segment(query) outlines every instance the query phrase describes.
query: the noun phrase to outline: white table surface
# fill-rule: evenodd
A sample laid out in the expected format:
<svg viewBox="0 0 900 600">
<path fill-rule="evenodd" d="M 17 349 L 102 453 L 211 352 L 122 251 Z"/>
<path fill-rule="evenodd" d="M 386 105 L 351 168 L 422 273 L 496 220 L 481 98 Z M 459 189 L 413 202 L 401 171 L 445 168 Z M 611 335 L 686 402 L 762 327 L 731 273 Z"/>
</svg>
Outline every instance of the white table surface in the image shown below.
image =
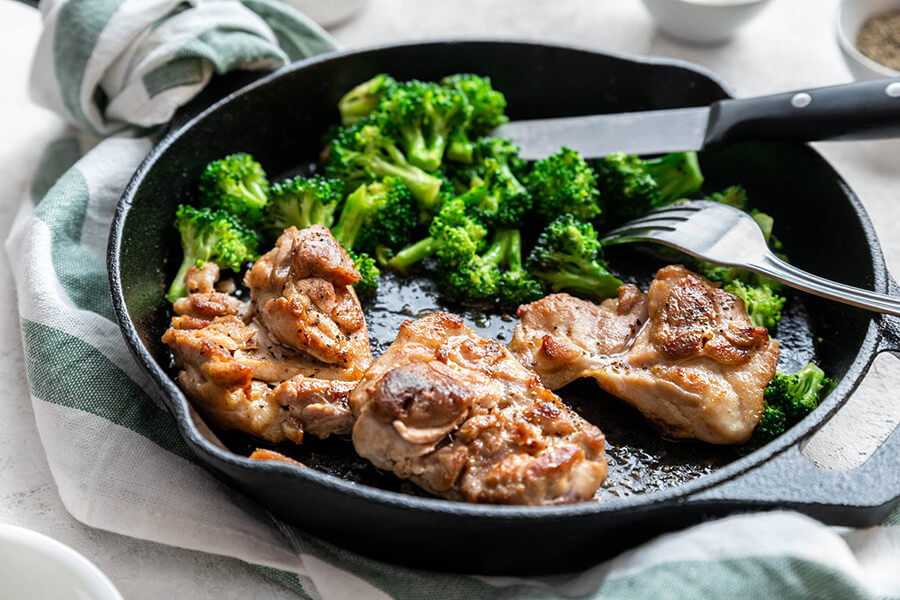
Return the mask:
<svg viewBox="0 0 900 600">
<path fill-rule="evenodd" d="M 537 40 L 633 54 L 678 57 L 704 65 L 723 76 L 741 96 L 846 82 L 851 79 L 834 41 L 836 0 L 775 0 L 729 44 L 712 47 L 690 47 L 661 36 L 638 0 L 373 0 L 359 16 L 331 31 L 346 48 L 403 40 L 472 37 Z M 96 563 L 111 579 L 127 599 L 162 598 L 271 599 L 295 597 L 239 561 L 177 549 L 88 528 L 69 517 L 60 501 L 37 434 L 26 383 L 14 291 L 10 284 L 0 289 L 0 376 L 6 391 L 0 402 L 0 521 L 33 529 L 67 543 Z M 41 24 L 36 12 L 9 0 L 0 0 L 0 205 L 0 235 L 5 239 L 18 202 L 26 193 L 30 173 L 45 144 L 62 129 L 58 117 L 30 102 L 27 95 L 27 73 Z M 859 465 L 900 420 L 900 364 L 891 356 L 881 356 L 846 407 L 806 446 L 805 455 L 824 468 L 841 469 Z M 818 145 L 861 197 L 874 222 L 893 272 L 900 275 L 900 141 Z M 0 262 L 0 280 L 12 281 L 6 260 Z"/>
</svg>

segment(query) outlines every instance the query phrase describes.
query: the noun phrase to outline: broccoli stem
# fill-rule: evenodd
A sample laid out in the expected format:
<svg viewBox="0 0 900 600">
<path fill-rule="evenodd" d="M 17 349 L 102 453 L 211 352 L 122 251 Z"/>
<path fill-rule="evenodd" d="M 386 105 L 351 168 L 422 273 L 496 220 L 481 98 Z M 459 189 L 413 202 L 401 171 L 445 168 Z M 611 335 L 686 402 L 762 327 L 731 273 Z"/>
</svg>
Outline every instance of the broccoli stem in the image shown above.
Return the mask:
<svg viewBox="0 0 900 600">
<path fill-rule="evenodd" d="M 596 273 L 574 273 L 566 271 L 560 271 L 547 280 L 550 284 L 553 291 L 557 292 L 561 290 L 573 291 L 588 296 L 598 298 L 606 298 L 615 296 L 622 282 L 610 274 L 603 275 Z"/>
<path fill-rule="evenodd" d="M 699 190 L 704 180 L 697 157 L 696 152 L 680 152 L 666 155 L 658 158 L 645 161 L 646 168 L 658 185 L 661 195 L 661 203 L 666 204 L 688 196 Z"/>
<path fill-rule="evenodd" d="M 367 190 L 365 185 L 360 185 L 355 191 L 348 196 L 338 222 L 332 231 L 335 238 L 345 249 L 352 250 L 359 232 L 365 221 L 367 205 Z"/>
<path fill-rule="evenodd" d="M 185 282 L 185 278 L 190 267 L 197 264 L 197 258 L 193 256 L 185 256 L 168 291 L 167 298 L 170 303 L 174 303 L 178 299 L 187 295 Z"/>
<path fill-rule="evenodd" d="M 524 273 L 524 268 L 522 258 L 522 249 L 521 232 L 518 230 L 512 230 L 509 236 L 506 257 L 506 263 L 509 271 L 513 273 Z"/>
<path fill-rule="evenodd" d="M 481 255 L 482 260 L 484 261 L 485 265 L 497 267 L 503 264 L 507 257 L 513 236 L 519 232 L 515 230 L 502 229 L 498 230 L 491 245 L 486 252 Z"/>
<path fill-rule="evenodd" d="M 395 176 L 403 181 L 419 204 L 420 211 L 431 213 L 436 205 L 442 182 L 440 178 L 431 175 L 412 165 L 402 166 L 406 161 L 396 148 L 388 152 L 394 159 L 394 152 L 398 154 L 395 164 L 381 158 L 377 158 L 372 161 L 372 169 L 378 176 Z"/>
<path fill-rule="evenodd" d="M 412 265 L 434 254 L 437 249 L 437 245 L 432 237 L 429 236 L 407 247 L 400 251 L 388 262 L 390 266 L 404 273 Z"/>
<path fill-rule="evenodd" d="M 451 135 L 451 139 L 446 151 L 446 157 L 452 161 L 470 164 L 474 161 L 474 143 L 468 137 L 461 128 L 457 128 Z"/>
</svg>

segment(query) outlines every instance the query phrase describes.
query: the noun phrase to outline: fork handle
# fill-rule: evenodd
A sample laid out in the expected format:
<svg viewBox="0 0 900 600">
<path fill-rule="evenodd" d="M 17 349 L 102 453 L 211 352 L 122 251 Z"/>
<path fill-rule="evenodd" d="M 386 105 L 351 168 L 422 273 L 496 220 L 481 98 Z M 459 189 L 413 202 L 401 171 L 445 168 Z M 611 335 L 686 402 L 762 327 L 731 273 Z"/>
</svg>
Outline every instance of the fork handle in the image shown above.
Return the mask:
<svg viewBox="0 0 900 600">
<path fill-rule="evenodd" d="M 836 139 L 880 139 L 900 136 L 900 78 L 887 78 L 760 97 L 721 100 L 711 105 L 709 122 L 703 148 L 713 147 L 735 142 L 753 140 L 801 142 Z"/>
<path fill-rule="evenodd" d="M 790 286 L 810 293 L 837 301 L 873 311 L 900 316 L 900 298 L 874 292 L 839 283 L 814 275 L 796 267 L 778 258 L 771 253 L 767 253 L 760 262 L 749 265 L 745 268 L 767 276 Z"/>
</svg>

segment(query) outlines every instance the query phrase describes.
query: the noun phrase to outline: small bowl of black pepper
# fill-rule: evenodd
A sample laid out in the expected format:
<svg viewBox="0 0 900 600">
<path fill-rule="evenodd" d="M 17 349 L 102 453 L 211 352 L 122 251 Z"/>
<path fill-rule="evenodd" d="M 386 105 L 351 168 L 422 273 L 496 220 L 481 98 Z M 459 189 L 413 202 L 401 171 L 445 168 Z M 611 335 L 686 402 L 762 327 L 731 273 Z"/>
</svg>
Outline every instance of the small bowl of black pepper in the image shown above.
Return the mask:
<svg viewBox="0 0 900 600">
<path fill-rule="evenodd" d="M 900 77 L 900 0 L 841 0 L 837 22 L 837 31 L 838 41 L 846 63 L 853 76 L 858 80 L 891 77 Z"/>
</svg>

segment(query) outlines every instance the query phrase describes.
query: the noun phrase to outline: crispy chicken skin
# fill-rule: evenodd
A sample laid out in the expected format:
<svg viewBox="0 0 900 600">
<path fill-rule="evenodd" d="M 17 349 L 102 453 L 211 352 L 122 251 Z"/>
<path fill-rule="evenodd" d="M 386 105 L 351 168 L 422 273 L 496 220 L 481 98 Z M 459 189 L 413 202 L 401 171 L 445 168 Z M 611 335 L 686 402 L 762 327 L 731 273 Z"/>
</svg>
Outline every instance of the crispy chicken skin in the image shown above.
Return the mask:
<svg viewBox="0 0 900 600">
<path fill-rule="evenodd" d="M 351 431 L 353 420 L 348 404 L 349 394 L 355 386 L 359 372 L 343 370 L 284 352 L 279 354 L 280 360 L 274 360 L 270 351 L 260 347 L 258 339 L 265 333 L 253 325 L 247 325 L 234 316 L 219 317 L 210 322 L 187 316 L 177 317 L 161 339 L 172 348 L 179 371 L 178 381 L 183 390 L 193 399 L 198 410 L 219 427 L 244 431 L 272 442 L 288 440 L 301 444 L 304 431 L 323 438 L 331 434 L 345 434 Z"/>
<path fill-rule="evenodd" d="M 409 479 L 436 495 L 473 502 L 540 505 L 590 500 L 607 475 L 603 433 L 569 409 L 498 342 L 480 338 L 454 314 L 438 313 L 403 324 L 395 341 L 373 365 L 350 396 L 350 405 L 357 420 L 353 430 L 353 443 L 358 453 L 380 468 L 393 471 L 399 477 Z"/>
<path fill-rule="evenodd" d="M 579 378 L 590 368 L 596 356 L 606 356 L 624 352 L 647 320 L 647 298 L 636 286 L 629 284 L 619 287 L 617 298 L 610 298 L 598 305 L 563 293 L 550 295 L 530 304 L 519 306 L 517 313 L 521 320 L 508 347 L 521 363 L 537 372 L 545 386 L 551 389 L 558 389 Z"/>
<path fill-rule="evenodd" d="M 580 376 L 594 378 L 603 389 L 633 405 L 666 434 L 674 437 L 693 438 L 716 444 L 738 444 L 747 440 L 761 418 L 764 389 L 775 373 L 779 354 L 778 342 L 769 338 L 768 330 L 751 325 L 742 300 L 714 286 L 710 281 L 677 264 L 659 270 L 647 294 L 648 321 L 624 352 L 596 353 L 584 340 L 576 345 L 586 354 L 571 353 L 572 373 L 581 368 Z M 522 306 L 523 320 L 513 344 L 516 348 L 533 346 L 538 332 L 553 329 L 552 312 L 537 331 L 528 319 L 533 310 Z M 564 379 L 558 376 L 560 365 L 553 362 L 546 374 L 548 387 L 553 388 Z M 519 351 L 518 356 L 534 367 L 544 381 L 544 362 L 528 361 L 529 354 Z M 573 305 L 584 311 L 581 301 L 572 298 Z M 567 318 L 564 311 L 557 309 L 561 321 Z"/>
<path fill-rule="evenodd" d="M 291 348 L 307 353 L 324 363 L 356 367 L 364 371 L 371 363 L 368 335 L 362 309 L 352 287 L 353 283 L 361 278 L 349 256 L 326 228 L 318 225 L 301 230 L 290 227 L 278 238 L 275 248 L 261 257 L 246 274 L 245 282 L 251 291 L 251 301 L 261 321 L 275 340 Z"/>
</svg>

